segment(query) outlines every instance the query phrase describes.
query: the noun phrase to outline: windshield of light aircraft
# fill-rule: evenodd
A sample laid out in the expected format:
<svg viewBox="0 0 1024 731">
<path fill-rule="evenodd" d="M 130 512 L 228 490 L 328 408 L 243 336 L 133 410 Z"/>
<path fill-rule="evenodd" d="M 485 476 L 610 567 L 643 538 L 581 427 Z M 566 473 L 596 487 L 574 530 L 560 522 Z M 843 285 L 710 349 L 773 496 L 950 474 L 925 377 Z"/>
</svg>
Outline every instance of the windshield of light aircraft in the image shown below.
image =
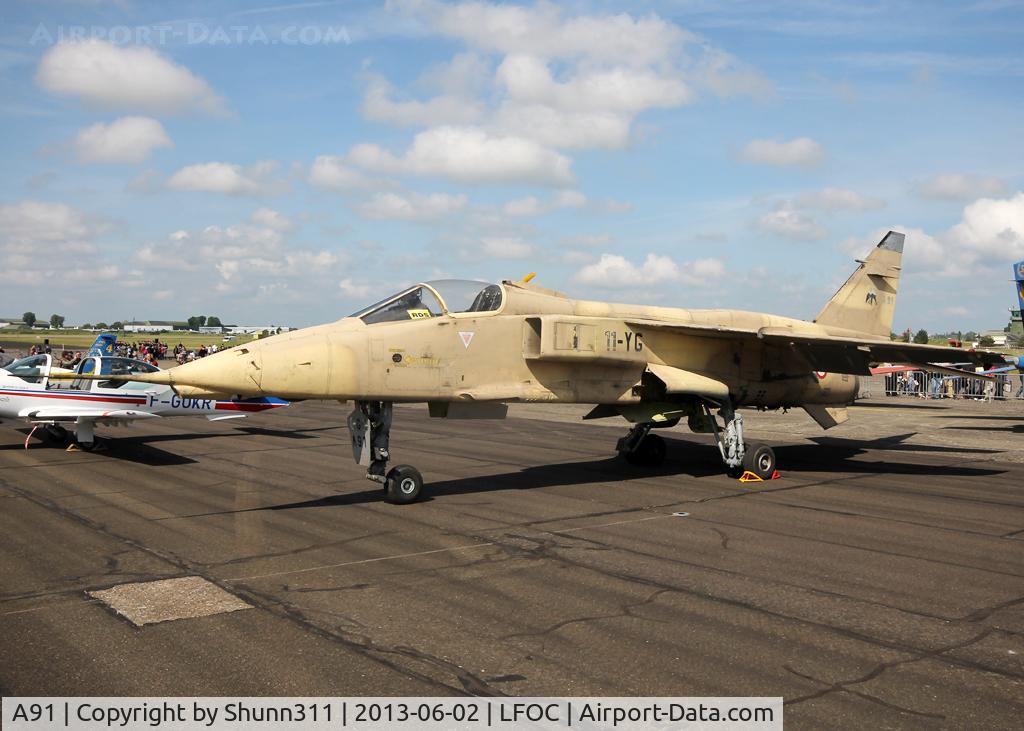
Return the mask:
<svg viewBox="0 0 1024 731">
<path fill-rule="evenodd" d="M 81 375 L 90 375 L 96 373 L 96 364 L 99 360 L 99 371 L 97 375 L 128 375 L 138 373 L 150 373 L 159 371 L 159 368 L 144 362 L 126 358 L 115 357 L 89 358 L 83 361 L 76 372 Z M 153 384 L 107 380 L 97 382 L 98 387 L 102 388 L 128 390 L 146 388 Z M 71 387 L 88 390 L 90 381 L 75 381 Z"/>
<path fill-rule="evenodd" d="M 47 360 L 47 355 L 37 355 L 20 359 L 5 367 L 9 373 L 30 383 L 40 383 L 46 366 Z"/>
<path fill-rule="evenodd" d="M 444 310 L 433 290 L 441 296 L 449 313 L 490 312 L 500 309 L 502 302 L 502 291 L 500 286 L 479 281 L 459 280 L 438 280 L 426 283 L 429 287 L 421 285 L 390 297 L 355 313 L 350 317 L 358 317 L 368 324 L 423 319 L 439 316 Z"/>
</svg>

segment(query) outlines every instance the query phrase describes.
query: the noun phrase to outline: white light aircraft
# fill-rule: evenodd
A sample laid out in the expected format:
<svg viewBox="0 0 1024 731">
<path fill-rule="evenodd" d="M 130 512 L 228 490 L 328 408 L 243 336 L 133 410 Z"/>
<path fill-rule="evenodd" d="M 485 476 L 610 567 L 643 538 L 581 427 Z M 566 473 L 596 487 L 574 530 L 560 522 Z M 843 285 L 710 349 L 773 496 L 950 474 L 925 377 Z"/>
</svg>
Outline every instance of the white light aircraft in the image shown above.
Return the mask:
<svg viewBox="0 0 1024 731">
<path fill-rule="evenodd" d="M 40 354 L 17 360 L 0 369 L 0 425 L 29 424 L 33 429 L 24 443 L 27 448 L 32 435 L 40 428 L 53 440 L 64 441 L 73 433 L 78 448 L 88 451 L 96 447 L 95 426 L 126 425 L 136 420 L 178 416 L 203 416 L 212 421 L 244 417 L 248 414 L 288 406 L 288 401 L 269 397 L 225 400 L 181 397 L 168 386 L 127 381 L 51 378 L 62 372 L 50 354 Z M 159 368 L 144 362 L 117 356 L 93 354 L 83 360 L 74 372 L 81 376 L 120 376 L 159 372 Z"/>
</svg>

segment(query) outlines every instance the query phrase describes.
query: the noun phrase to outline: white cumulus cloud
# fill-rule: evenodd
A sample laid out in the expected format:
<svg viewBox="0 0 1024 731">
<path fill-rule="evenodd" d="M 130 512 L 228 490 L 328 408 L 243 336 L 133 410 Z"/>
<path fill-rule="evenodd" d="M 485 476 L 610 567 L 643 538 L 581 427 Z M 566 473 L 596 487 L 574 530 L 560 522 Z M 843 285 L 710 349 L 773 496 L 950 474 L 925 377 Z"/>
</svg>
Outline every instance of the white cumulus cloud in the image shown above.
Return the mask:
<svg viewBox="0 0 1024 731">
<path fill-rule="evenodd" d="M 1016 260 L 1024 256 L 1024 192 L 1018 192 L 1013 197 L 1005 199 L 982 198 L 965 207 L 962 219 L 950 232 L 953 241 L 982 256 L 989 256 L 1004 259 L 1011 256 Z"/>
<path fill-rule="evenodd" d="M 471 47 L 504 54 L 527 53 L 543 57 L 586 60 L 641 66 L 662 61 L 695 37 L 675 24 L 653 15 L 637 19 L 625 13 L 566 17 L 559 5 L 542 2 L 530 7 L 483 2 L 442 3 L 435 0 L 400 0 L 391 5 L 421 18 L 438 32 L 461 40 Z"/>
<path fill-rule="evenodd" d="M 829 187 L 822 190 L 799 195 L 796 199 L 796 204 L 803 207 L 820 209 L 828 211 L 843 210 L 871 210 L 883 208 L 886 204 L 884 200 L 876 197 L 863 195 L 851 190 Z"/>
<path fill-rule="evenodd" d="M 255 210 L 251 216 L 252 223 L 280 232 L 287 232 L 292 230 L 296 227 L 293 221 L 279 212 L 267 207 L 260 207 Z"/>
<path fill-rule="evenodd" d="M 73 207 L 61 202 L 24 200 L 0 206 L 0 291 L 7 293 L 30 287 L 46 286 L 59 288 L 62 282 L 81 282 L 83 287 L 90 288 L 101 280 L 119 277 L 121 270 L 118 266 L 104 259 L 93 240 L 106 226 Z"/>
<path fill-rule="evenodd" d="M 620 255 L 602 254 L 598 261 L 585 266 L 578 271 L 574 278 L 577 283 L 612 289 L 619 288 L 642 287 L 669 282 L 681 283 L 691 286 L 702 286 L 721 279 L 725 273 L 724 263 L 718 258 L 704 258 L 678 265 L 671 257 L 650 253 L 639 266 Z"/>
<path fill-rule="evenodd" d="M 566 186 L 573 182 L 570 159 L 531 140 L 510 136 L 494 136 L 477 127 L 440 126 L 418 133 L 407 151 L 400 157 L 374 144 L 359 144 L 349 152 L 349 160 L 363 168 L 380 172 L 442 177 L 465 183 L 507 183 L 516 182 Z"/>
<path fill-rule="evenodd" d="M 454 195 L 443 193 L 424 195 L 413 193 L 403 195 L 387 192 L 376 194 L 355 208 L 365 218 L 381 220 L 400 220 L 422 222 L 433 222 L 464 209 L 468 198 L 464 195 Z"/>
<path fill-rule="evenodd" d="M 639 18 L 628 13 L 588 12 L 579 6 L 565 7 L 549 2 L 521 5 L 475 1 L 444 4 L 435 0 L 392 0 L 388 9 L 419 22 L 421 31 L 456 39 L 470 48 L 439 68 L 423 75 L 417 85 L 440 90 L 436 98 L 404 100 L 382 77 L 370 77 L 363 110 L 369 118 L 399 125 L 475 124 L 491 134 L 525 138 L 554 149 L 621 149 L 631 143 L 634 118 L 649 109 L 677 107 L 695 101 L 698 90 L 724 97 L 745 94 L 757 97 L 771 96 L 771 84 L 755 70 L 678 25 L 652 13 Z"/>
<path fill-rule="evenodd" d="M 764 139 L 755 139 L 746 144 L 740 154 L 740 159 L 747 163 L 791 167 L 799 167 L 810 168 L 820 165 L 825 159 L 825 151 L 822 145 L 813 139 L 806 137 L 801 137 L 788 141 L 783 141 Z"/>
<path fill-rule="evenodd" d="M 507 236 L 496 236 L 492 237 L 484 237 L 481 241 L 481 252 L 487 257 L 497 259 L 521 259 L 529 257 L 534 254 L 535 248 L 521 237 Z"/>
<path fill-rule="evenodd" d="M 225 113 L 224 102 L 205 81 L 151 48 L 143 46 L 121 47 L 99 39 L 62 42 L 48 50 L 41 59 L 35 78 L 39 86 L 54 94 L 76 98 L 91 106 L 104 109 L 130 111 L 161 115 L 197 110 L 217 114 Z"/>
<path fill-rule="evenodd" d="M 539 199 L 535 196 L 529 196 L 509 201 L 502 206 L 502 212 L 506 215 L 512 217 L 528 217 L 542 215 L 559 209 L 570 208 L 583 208 L 587 206 L 589 201 L 585 194 L 577 190 L 564 190 L 558 192 L 546 200 Z"/>
<path fill-rule="evenodd" d="M 246 168 L 240 165 L 221 162 L 201 163 L 187 166 L 174 173 L 166 182 L 167 187 L 174 190 L 208 192 L 244 196 L 254 196 L 273 195 L 281 192 L 286 187 L 282 182 L 271 177 L 278 164 L 273 161 L 262 161 Z"/>
<path fill-rule="evenodd" d="M 1004 195 L 1008 189 L 1006 182 L 998 177 L 970 175 L 959 173 L 945 173 L 937 175 L 918 184 L 917 191 L 922 197 L 940 200 L 968 200 L 984 196 Z"/>
<path fill-rule="evenodd" d="M 757 227 L 764 232 L 781 236 L 787 238 L 810 241 L 823 239 L 827 235 L 827 231 L 811 216 L 788 205 L 783 205 L 763 215 L 757 220 Z"/>
<path fill-rule="evenodd" d="M 394 99 L 395 91 L 391 84 L 381 77 L 374 77 L 369 84 L 363 104 L 363 113 L 366 118 L 400 126 L 429 126 L 447 124 L 468 124 L 476 122 L 483 114 L 482 104 L 472 99 L 448 94 L 444 94 L 425 101 Z"/>
<path fill-rule="evenodd" d="M 125 163 L 139 163 L 148 158 L 154 149 L 173 147 L 173 143 L 159 121 L 148 117 L 129 116 L 118 119 L 108 124 L 97 123 L 80 131 L 72 141 L 72 147 L 78 160 L 82 162 Z"/>
<path fill-rule="evenodd" d="M 308 181 L 313 185 L 321 188 L 339 191 L 351 191 L 364 187 L 367 183 L 364 175 L 347 164 L 342 156 L 328 155 L 321 155 L 316 157 L 309 170 Z"/>
</svg>

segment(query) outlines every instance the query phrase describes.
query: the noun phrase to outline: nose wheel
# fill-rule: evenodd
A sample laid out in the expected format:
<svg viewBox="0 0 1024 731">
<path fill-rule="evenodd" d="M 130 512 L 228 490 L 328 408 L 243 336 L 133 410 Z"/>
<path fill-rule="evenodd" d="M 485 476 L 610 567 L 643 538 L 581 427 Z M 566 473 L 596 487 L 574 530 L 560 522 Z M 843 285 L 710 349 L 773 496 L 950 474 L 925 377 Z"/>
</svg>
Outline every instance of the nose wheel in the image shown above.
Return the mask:
<svg viewBox="0 0 1024 731">
<path fill-rule="evenodd" d="M 355 462 L 367 466 L 366 478 L 382 484 L 386 501 L 396 504 L 412 503 L 420 497 L 424 483 L 421 473 L 411 465 L 399 465 L 388 471 L 390 431 L 393 415 L 393 404 L 389 402 L 359 401 L 347 420 Z"/>
<path fill-rule="evenodd" d="M 421 474 L 416 468 L 409 465 L 400 465 L 392 469 L 387 473 L 384 484 L 384 489 L 387 501 L 396 504 L 404 504 L 413 502 L 419 497 L 423 487 L 423 479 Z"/>
</svg>

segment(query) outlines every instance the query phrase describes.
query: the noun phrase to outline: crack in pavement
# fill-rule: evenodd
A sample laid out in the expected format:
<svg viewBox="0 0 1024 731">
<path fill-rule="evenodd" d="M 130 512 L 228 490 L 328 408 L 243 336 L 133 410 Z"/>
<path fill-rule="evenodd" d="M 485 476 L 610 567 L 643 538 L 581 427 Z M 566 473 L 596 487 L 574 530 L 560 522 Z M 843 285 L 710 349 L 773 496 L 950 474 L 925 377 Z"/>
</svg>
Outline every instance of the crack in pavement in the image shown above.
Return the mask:
<svg viewBox="0 0 1024 731">
<path fill-rule="evenodd" d="M 452 693 L 465 693 L 477 695 L 503 695 L 500 691 L 490 688 L 485 681 L 454 664 L 408 646 L 389 647 L 369 640 L 364 642 L 354 641 L 346 633 L 332 632 L 319 626 L 290 604 L 249 587 L 240 592 L 225 581 L 203 571 L 202 567 L 172 553 L 147 546 L 132 538 L 118 533 L 91 519 L 28 491 L 0 480 L 18 495 L 51 512 L 138 551 L 157 558 L 190 575 L 198 575 L 225 590 L 249 599 L 252 604 L 278 617 L 289 621 L 307 631 L 325 638 L 410 679 L 414 679 Z M 423 662 L 436 669 L 454 674 L 460 685 L 456 686 L 439 679 L 428 676 L 395 660 L 392 656 Z"/>
<path fill-rule="evenodd" d="M 922 651 L 909 657 L 880 663 L 862 676 L 852 679 L 830 683 L 800 672 L 787 665 L 783 665 L 784 669 L 797 676 L 825 686 L 822 690 L 784 701 L 784 705 L 789 706 L 815 699 L 837 692 L 849 692 L 876 703 L 898 711 L 931 718 L 944 719 L 946 715 L 929 713 L 901 707 L 861 691 L 851 690 L 848 686 L 863 684 L 879 677 L 888 670 L 898 666 L 915 663 L 927 659 L 940 659 L 945 653 L 955 650 L 964 649 L 984 640 L 993 632 L 992 628 L 987 628 L 977 635 L 969 639 L 932 650 Z"/>
<path fill-rule="evenodd" d="M 498 638 L 503 640 L 526 637 L 543 637 L 572 624 L 583 623 L 604 619 L 631 618 L 660 623 L 665 621 L 637 615 L 633 612 L 639 608 L 655 601 L 657 597 L 670 591 L 666 589 L 658 589 L 642 600 L 623 604 L 617 612 L 608 614 L 578 617 L 563 620 L 541 630 L 506 634 Z"/>
</svg>

